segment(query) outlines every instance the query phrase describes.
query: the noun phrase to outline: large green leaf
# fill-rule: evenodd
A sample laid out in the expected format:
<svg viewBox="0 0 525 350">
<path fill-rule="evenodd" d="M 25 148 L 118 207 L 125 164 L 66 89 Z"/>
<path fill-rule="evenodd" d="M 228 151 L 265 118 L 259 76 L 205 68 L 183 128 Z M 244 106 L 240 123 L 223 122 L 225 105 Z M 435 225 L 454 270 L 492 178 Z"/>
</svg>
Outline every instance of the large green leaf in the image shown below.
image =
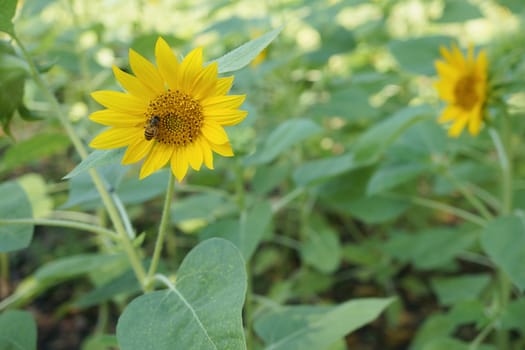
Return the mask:
<svg viewBox="0 0 525 350">
<path fill-rule="evenodd" d="M 494 219 L 487 224 L 482 234 L 481 239 L 482 246 L 485 251 L 498 267 L 504 271 L 510 278 L 513 283 L 522 291 L 525 289 L 525 268 L 522 267 L 525 260 L 525 222 L 523 217 L 511 215 Z"/>
<path fill-rule="evenodd" d="M 292 119 L 281 124 L 267 137 L 266 141 L 262 147 L 253 157 L 248 160 L 248 164 L 264 164 L 272 161 L 289 148 L 298 143 L 321 131 L 321 129 L 317 124 L 310 120 L 306 119 Z"/>
<path fill-rule="evenodd" d="M 91 168 L 108 164 L 120 163 L 123 156 L 126 150 L 125 148 L 117 148 L 119 149 L 107 150 L 96 150 L 91 153 L 83 160 L 72 170 L 68 174 L 63 177 L 63 179 L 69 179 L 76 176 L 81 173 Z"/>
<path fill-rule="evenodd" d="M 45 157 L 58 153 L 65 153 L 70 143 L 69 138 L 63 134 L 55 133 L 40 133 L 27 140 L 17 143 L 12 146 L 5 152 L 4 159 L 2 163 L 2 170 L 7 171 L 15 168 L 21 165 L 29 165 L 31 162 L 38 161 Z"/>
<path fill-rule="evenodd" d="M 15 15 L 17 0 L 0 0 L 0 30 L 7 33 L 12 34 L 14 33 L 14 29 L 12 19 Z"/>
<path fill-rule="evenodd" d="M 10 310 L 0 315 L 0 349 L 7 350 L 31 350 L 36 349 L 37 337 L 37 331 L 36 324 L 31 314 L 26 311 Z"/>
<path fill-rule="evenodd" d="M 201 232 L 201 237 L 205 239 L 213 237 L 218 237 L 227 239 L 236 245 L 241 252 L 245 260 L 249 261 L 263 237 L 270 229 L 272 220 L 272 214 L 271 205 L 267 202 L 259 202 L 252 207 L 237 220 L 231 219 L 220 220 L 210 224 Z"/>
<path fill-rule="evenodd" d="M 354 156 L 354 161 L 359 164 L 371 164 L 376 162 L 379 158 L 392 143 L 400 135 L 409 127 L 415 123 L 425 119 L 431 112 L 429 106 L 422 105 L 403 108 L 390 117 L 379 123 L 362 134 L 356 143 L 353 150 Z"/>
<path fill-rule="evenodd" d="M 441 305 L 452 305 L 460 301 L 476 300 L 479 296 L 483 289 L 487 286 L 490 281 L 490 277 L 486 274 L 478 274 L 466 275 L 466 274 L 458 277 L 446 278 L 436 278 L 431 280 L 433 289 L 435 292 Z"/>
<path fill-rule="evenodd" d="M 246 66 L 275 39 L 282 29 L 282 27 L 280 27 L 244 44 L 221 57 L 214 61 L 219 64 L 219 73 L 225 73 L 238 70 Z"/>
<path fill-rule="evenodd" d="M 448 46 L 453 42 L 453 38 L 444 36 L 427 36 L 425 37 L 402 40 L 392 40 L 389 46 L 391 52 L 397 60 L 400 65 L 404 70 L 417 74 L 430 75 L 434 73 L 434 61 L 440 57 L 439 47 L 443 45 Z"/>
<path fill-rule="evenodd" d="M 5 199 L 0 201 L 0 219 L 9 219 L 32 218 L 32 210 L 30 202 L 25 192 L 21 186 L 14 182 L 7 182 L 0 185 L 0 198 Z M 0 252 L 7 252 L 22 249 L 28 246 L 32 240 L 34 226 L 26 224 L 22 225 L 18 224 L 14 225 L 0 224 Z"/>
<path fill-rule="evenodd" d="M 301 243 L 300 250 L 301 256 L 304 262 L 320 271 L 328 274 L 334 272 L 338 267 L 341 261 L 342 254 L 339 239 L 338 232 L 333 229 L 326 223 L 320 220 L 311 220 L 307 226 L 307 238 Z"/>
<path fill-rule="evenodd" d="M 472 4 L 468 1 L 445 0 L 443 12 L 442 16 L 437 20 L 440 22 L 461 22 L 474 19 L 484 17 L 480 10 L 478 6 Z"/>
<path fill-rule="evenodd" d="M 333 307 L 323 306 L 294 306 L 284 307 L 263 315 L 255 321 L 255 329 L 257 333 L 266 343 L 266 350 L 320 350 L 325 349 L 344 336 L 374 320 L 394 300 L 390 298 L 369 298 L 353 300 Z"/>
<path fill-rule="evenodd" d="M 159 350 L 186 349 L 213 350 L 224 349 L 233 350 L 246 348 L 241 315 L 247 285 L 243 259 L 238 249 L 228 240 L 213 238 L 198 245 L 186 256 L 177 274 L 177 283 L 166 290 L 157 291 L 138 297 L 129 304 L 117 323 L 117 337 L 122 350 L 154 349 Z"/>
<path fill-rule="evenodd" d="M 387 191 L 401 184 L 406 183 L 414 179 L 428 169 L 427 165 L 420 163 L 410 163 L 406 164 L 393 164 L 382 167 L 374 173 L 367 186 L 367 194 L 372 195 Z"/>
<path fill-rule="evenodd" d="M 337 156 L 315 160 L 303 163 L 294 171 L 293 178 L 296 183 L 301 186 L 305 186 L 325 179 L 339 175 L 352 169 L 357 167 L 356 162 L 355 164 L 353 154 L 346 154 Z"/>
</svg>

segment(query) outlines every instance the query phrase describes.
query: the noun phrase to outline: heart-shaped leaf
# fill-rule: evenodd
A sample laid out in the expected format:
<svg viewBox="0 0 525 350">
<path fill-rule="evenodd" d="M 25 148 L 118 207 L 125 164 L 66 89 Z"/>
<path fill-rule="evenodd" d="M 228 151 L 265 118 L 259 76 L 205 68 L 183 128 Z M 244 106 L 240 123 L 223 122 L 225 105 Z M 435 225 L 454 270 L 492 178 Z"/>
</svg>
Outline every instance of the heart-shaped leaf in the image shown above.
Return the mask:
<svg viewBox="0 0 525 350">
<path fill-rule="evenodd" d="M 151 349 L 160 350 L 185 349 L 229 349 L 233 350 L 246 348 L 241 314 L 247 285 L 243 259 L 239 250 L 228 240 L 213 238 L 199 244 L 186 256 L 177 274 L 177 283 L 166 290 L 157 291 L 140 296 L 129 304 L 117 323 L 117 337 L 121 350 Z"/>
</svg>

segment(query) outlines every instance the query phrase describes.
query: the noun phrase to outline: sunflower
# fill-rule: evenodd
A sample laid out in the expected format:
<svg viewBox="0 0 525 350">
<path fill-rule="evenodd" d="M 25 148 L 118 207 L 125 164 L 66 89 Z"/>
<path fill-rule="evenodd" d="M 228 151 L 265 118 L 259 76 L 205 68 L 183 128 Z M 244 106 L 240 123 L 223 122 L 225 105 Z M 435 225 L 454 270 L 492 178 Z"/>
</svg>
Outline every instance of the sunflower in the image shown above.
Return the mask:
<svg viewBox="0 0 525 350">
<path fill-rule="evenodd" d="M 487 95 L 487 59 L 485 50 L 481 50 L 475 59 L 472 47 L 469 47 L 467 55 L 464 57 L 460 50 L 454 45 L 450 51 L 443 47 L 439 48 L 444 60 L 436 60 L 435 64 L 440 80 L 435 83 L 435 87 L 439 93 L 439 97 L 448 103 L 438 120 L 441 123 L 445 123 L 452 122 L 448 132 L 450 136 L 456 137 L 460 135 L 464 128 L 468 125 L 468 130 L 471 135 L 476 136 L 479 132 L 481 128 L 484 111 L 484 106 Z"/>
<path fill-rule="evenodd" d="M 194 170 L 200 170 L 202 164 L 213 170 L 213 152 L 226 157 L 234 155 L 227 135 L 223 127 L 237 124 L 246 117 L 247 112 L 238 109 L 245 99 L 245 95 L 227 95 L 233 83 L 233 76 L 218 78 L 218 66 L 216 62 L 203 66 L 202 48 L 195 48 L 180 63 L 165 41 L 159 37 L 155 46 L 156 66 L 133 50 L 129 51 L 130 65 L 134 75 L 129 74 L 113 66 L 114 75 L 126 92 L 108 91 L 97 91 L 92 93 L 92 97 L 107 109 L 96 111 L 89 116 L 91 120 L 110 127 L 98 135 L 91 141 L 90 146 L 97 149 L 127 148 L 122 160 L 122 164 L 131 164 L 144 159 L 139 176 L 143 179 L 163 167 L 169 162 L 173 173 L 180 182 L 184 179 L 190 165 Z"/>
</svg>

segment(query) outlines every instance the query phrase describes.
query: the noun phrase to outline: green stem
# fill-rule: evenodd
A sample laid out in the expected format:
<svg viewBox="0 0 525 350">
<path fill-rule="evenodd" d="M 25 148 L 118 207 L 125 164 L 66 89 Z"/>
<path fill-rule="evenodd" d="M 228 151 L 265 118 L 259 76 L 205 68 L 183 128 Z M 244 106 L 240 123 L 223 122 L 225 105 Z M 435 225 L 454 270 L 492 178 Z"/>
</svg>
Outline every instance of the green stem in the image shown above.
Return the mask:
<svg viewBox="0 0 525 350">
<path fill-rule="evenodd" d="M 123 223 L 106 187 L 102 178 L 94 168 L 90 168 L 89 173 L 98 191 L 115 229 L 121 238 L 121 245 L 127 255 L 131 265 L 140 284 L 144 287 L 144 283 L 146 275 L 137 252 L 129 239 Z M 88 153 L 69 120 L 63 111 L 57 100 L 49 88 L 40 75 L 33 61 L 31 56 L 17 36 L 13 32 L 12 36 L 29 66 L 34 80 L 37 85 L 42 91 L 50 103 L 55 114 L 71 141 L 75 149 L 82 159 L 86 158 Z"/>
<path fill-rule="evenodd" d="M 454 215 L 465 220 L 480 226 L 485 226 L 485 220 L 478 216 L 462 209 L 442 203 L 441 202 L 413 196 L 409 198 L 413 203 L 421 206 L 438 210 L 447 213 Z"/>
<path fill-rule="evenodd" d="M 503 133 L 503 138 L 506 139 L 507 144 L 506 148 L 498 132 L 494 129 L 490 129 L 490 134 L 494 143 L 498 157 L 502 173 L 502 203 L 501 214 L 506 215 L 510 214 L 512 207 L 512 177 L 511 154 L 511 149 L 508 138 L 510 137 L 505 129 L 508 129 L 507 122 L 504 122 Z"/>
<path fill-rule="evenodd" d="M 473 194 L 471 190 L 449 173 L 444 174 L 455 186 L 459 191 L 465 198 L 481 215 L 485 220 L 489 220 L 494 218 L 494 215 L 488 211 L 487 207 L 475 196 Z"/>
<path fill-rule="evenodd" d="M 502 194 L 501 192 L 502 202 L 501 215 L 508 215 L 512 212 L 513 198 L 512 156 L 511 133 L 508 116 L 504 115 L 502 118 L 501 136 L 496 130 L 491 128 L 489 131 L 495 146 L 499 161 L 501 170 L 502 186 Z M 501 269 L 498 271 L 499 283 L 499 289 L 498 308 L 500 315 L 506 308 L 511 297 L 511 285 L 509 279 Z M 507 349 L 509 346 L 509 333 L 504 329 L 499 328 L 496 334 L 496 338 L 499 349 Z"/>
<path fill-rule="evenodd" d="M 146 291 L 150 290 L 153 286 L 153 278 L 157 270 L 163 246 L 168 224 L 169 223 L 170 211 L 174 189 L 175 178 L 171 170 L 169 173 L 169 177 L 161 220 L 154 249 L 152 260 L 148 271 L 146 283 Z"/>
<path fill-rule="evenodd" d="M 120 238 L 116 233 L 103 227 L 93 225 L 89 224 L 71 221 L 52 219 L 19 218 L 21 219 L 0 219 L 0 225 L 10 225 L 8 224 L 17 225 L 25 224 L 47 226 L 62 227 L 71 228 L 84 231 L 92 232 L 109 238 L 115 241 L 119 240 Z"/>
<path fill-rule="evenodd" d="M 9 287 L 8 283 L 9 279 L 9 263 L 8 254 L 4 252 L 0 253 L 0 298 L 3 298 L 2 299 L 9 294 Z"/>
</svg>

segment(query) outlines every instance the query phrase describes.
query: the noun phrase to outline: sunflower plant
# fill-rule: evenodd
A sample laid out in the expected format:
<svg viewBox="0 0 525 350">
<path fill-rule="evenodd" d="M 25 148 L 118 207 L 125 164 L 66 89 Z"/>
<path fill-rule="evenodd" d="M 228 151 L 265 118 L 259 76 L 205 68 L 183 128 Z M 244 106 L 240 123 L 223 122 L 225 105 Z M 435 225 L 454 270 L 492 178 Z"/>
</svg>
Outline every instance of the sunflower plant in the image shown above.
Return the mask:
<svg viewBox="0 0 525 350">
<path fill-rule="evenodd" d="M 0 273 L 0 349 L 229 349 L 335 350 L 352 349 L 519 349 L 525 344 L 525 298 L 523 206 L 525 201 L 522 135 L 525 131 L 525 45 L 525 9 L 520 1 L 311 1 L 279 0 L 267 2 L 117 1 L 0 1 Z"/>
</svg>

